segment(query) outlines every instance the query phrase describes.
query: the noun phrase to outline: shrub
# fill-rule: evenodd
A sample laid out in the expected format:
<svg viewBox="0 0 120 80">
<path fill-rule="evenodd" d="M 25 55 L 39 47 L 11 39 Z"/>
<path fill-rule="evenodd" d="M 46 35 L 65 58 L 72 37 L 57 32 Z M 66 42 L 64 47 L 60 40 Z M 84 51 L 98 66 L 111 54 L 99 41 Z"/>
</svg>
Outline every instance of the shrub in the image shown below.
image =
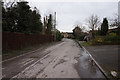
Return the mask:
<svg viewBox="0 0 120 80">
<path fill-rule="evenodd" d="M 96 36 L 98 37 L 95 37 L 95 39 L 91 40 L 92 44 L 102 44 L 104 40 L 104 37 L 100 36 Z"/>
<path fill-rule="evenodd" d="M 116 35 L 116 33 L 109 33 L 108 36 L 115 37 Z"/>
<path fill-rule="evenodd" d="M 116 33 L 110 33 L 106 36 L 96 36 L 94 40 L 93 38 L 90 42 L 94 45 L 103 44 L 120 44 L 120 38 L 117 34 L 116 36 Z"/>
<path fill-rule="evenodd" d="M 60 33 L 61 32 L 57 30 L 56 33 L 56 41 L 61 41 L 64 36 Z"/>
<path fill-rule="evenodd" d="M 117 34 L 116 36 L 116 33 L 110 33 L 104 38 L 104 42 L 114 44 L 120 44 L 120 38 Z"/>
<path fill-rule="evenodd" d="M 79 41 L 83 41 L 84 39 L 84 35 L 80 35 L 82 36 L 79 36 Z"/>
</svg>

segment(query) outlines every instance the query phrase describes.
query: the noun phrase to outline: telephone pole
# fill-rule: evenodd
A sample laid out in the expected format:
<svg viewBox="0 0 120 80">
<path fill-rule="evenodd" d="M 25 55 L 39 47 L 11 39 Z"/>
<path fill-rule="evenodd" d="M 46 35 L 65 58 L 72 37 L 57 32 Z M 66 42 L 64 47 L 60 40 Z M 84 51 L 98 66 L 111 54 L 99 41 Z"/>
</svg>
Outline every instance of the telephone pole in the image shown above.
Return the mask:
<svg viewBox="0 0 120 80">
<path fill-rule="evenodd" d="M 120 28 L 120 0 L 118 3 L 118 28 Z"/>
</svg>

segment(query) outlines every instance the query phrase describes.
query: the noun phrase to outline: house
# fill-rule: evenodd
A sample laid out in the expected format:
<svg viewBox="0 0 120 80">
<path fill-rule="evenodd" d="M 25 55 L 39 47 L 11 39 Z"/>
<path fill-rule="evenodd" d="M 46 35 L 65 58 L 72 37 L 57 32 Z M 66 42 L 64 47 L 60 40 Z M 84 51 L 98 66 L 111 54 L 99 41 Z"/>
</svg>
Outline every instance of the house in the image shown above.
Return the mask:
<svg viewBox="0 0 120 80">
<path fill-rule="evenodd" d="M 73 38 L 73 33 L 71 32 L 62 32 L 62 34 L 64 37 L 65 38 L 69 38 L 69 37 Z"/>
<path fill-rule="evenodd" d="M 108 33 L 114 32 L 116 32 L 120 31 L 120 28 L 118 26 L 117 28 L 110 29 L 109 28 Z"/>
</svg>

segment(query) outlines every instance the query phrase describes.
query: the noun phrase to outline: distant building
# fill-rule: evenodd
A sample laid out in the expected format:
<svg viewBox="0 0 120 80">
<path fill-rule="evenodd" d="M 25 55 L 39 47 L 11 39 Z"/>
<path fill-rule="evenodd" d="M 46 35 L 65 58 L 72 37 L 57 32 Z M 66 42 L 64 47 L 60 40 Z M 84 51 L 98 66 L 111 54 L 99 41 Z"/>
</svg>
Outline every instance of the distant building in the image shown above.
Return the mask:
<svg viewBox="0 0 120 80">
<path fill-rule="evenodd" d="M 109 28 L 108 33 L 114 32 L 117 33 L 115 32 L 120 32 L 120 27 L 116 28 L 110 29 Z"/>
<path fill-rule="evenodd" d="M 77 28 L 76 26 L 73 30 L 73 33 L 76 35 L 81 35 L 82 33 L 82 29 L 77 26 Z"/>
<path fill-rule="evenodd" d="M 62 32 L 62 36 L 63 34 L 64 38 L 68 38 L 69 37 L 73 38 L 73 33 L 71 32 Z"/>
<path fill-rule="evenodd" d="M 68 36 L 69 35 L 65 32 L 64 32 L 61 34 L 65 37 L 63 38 L 67 38 Z"/>
<path fill-rule="evenodd" d="M 72 32 L 70 33 L 71 32 L 67 33 L 69 38 L 73 38 L 74 37 Z"/>
</svg>

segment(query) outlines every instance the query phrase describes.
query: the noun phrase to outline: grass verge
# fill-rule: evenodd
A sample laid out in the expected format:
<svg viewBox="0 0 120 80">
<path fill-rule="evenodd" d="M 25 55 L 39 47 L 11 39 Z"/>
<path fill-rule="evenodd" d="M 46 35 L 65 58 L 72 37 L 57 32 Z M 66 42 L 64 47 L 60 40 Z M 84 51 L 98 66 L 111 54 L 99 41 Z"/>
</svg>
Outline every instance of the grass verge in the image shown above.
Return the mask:
<svg viewBox="0 0 120 80">
<path fill-rule="evenodd" d="M 83 46 L 90 46 L 90 43 L 86 42 L 79 43 Z"/>
</svg>

